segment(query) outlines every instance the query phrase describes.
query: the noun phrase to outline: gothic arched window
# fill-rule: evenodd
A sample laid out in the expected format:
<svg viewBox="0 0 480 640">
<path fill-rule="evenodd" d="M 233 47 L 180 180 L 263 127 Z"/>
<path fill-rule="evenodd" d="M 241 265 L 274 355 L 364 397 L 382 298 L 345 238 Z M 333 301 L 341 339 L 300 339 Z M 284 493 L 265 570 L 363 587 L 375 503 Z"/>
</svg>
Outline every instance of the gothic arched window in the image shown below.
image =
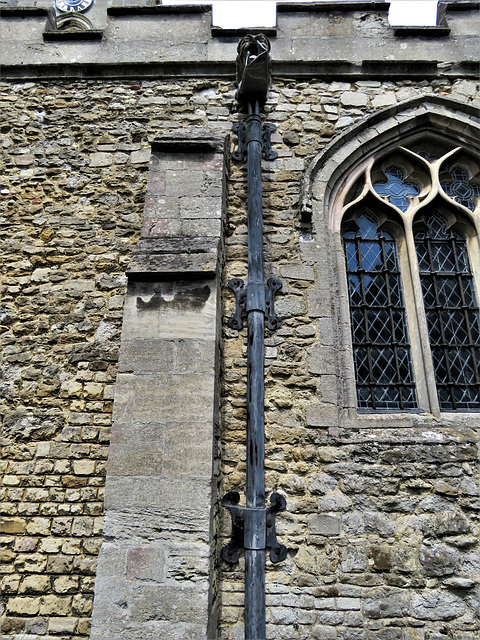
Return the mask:
<svg viewBox="0 0 480 640">
<path fill-rule="evenodd" d="M 480 317 L 474 265 L 479 265 L 480 190 L 478 164 L 461 148 L 454 149 L 417 141 L 408 147 L 399 147 L 371 162 L 350 190 L 343 212 L 342 234 L 345 254 L 358 409 L 373 411 L 401 411 L 419 409 L 434 411 L 480 411 Z"/>
</svg>

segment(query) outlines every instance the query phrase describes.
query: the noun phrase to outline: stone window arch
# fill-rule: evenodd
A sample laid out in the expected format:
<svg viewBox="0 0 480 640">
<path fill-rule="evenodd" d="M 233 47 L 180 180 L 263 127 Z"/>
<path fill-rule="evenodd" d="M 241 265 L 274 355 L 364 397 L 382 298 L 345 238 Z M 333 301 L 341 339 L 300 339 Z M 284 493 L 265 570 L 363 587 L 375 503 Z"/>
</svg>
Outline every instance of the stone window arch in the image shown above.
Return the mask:
<svg viewBox="0 0 480 640">
<path fill-rule="evenodd" d="M 430 97 L 428 101 L 399 105 L 395 112 L 385 110 L 381 121 L 378 113 L 353 128 L 338 140 L 318 156 L 309 171 L 302 200 L 304 221 L 311 222 L 313 232 L 326 231 L 336 266 L 334 281 L 338 294 L 333 302 L 338 338 L 337 361 L 345 373 L 339 405 L 357 412 L 427 412 L 437 416 L 442 412 L 480 412 L 480 317 L 478 303 L 480 296 L 480 171 L 477 145 L 478 127 L 465 104 L 462 111 L 454 101 Z"/>
<path fill-rule="evenodd" d="M 345 252 L 358 409 L 383 410 L 480 411 L 480 319 L 477 290 L 472 263 L 478 268 L 478 236 L 475 230 L 475 221 L 480 215 L 480 171 L 474 156 L 461 147 L 438 146 L 434 156 L 430 151 L 431 139 L 420 137 L 393 148 L 378 157 L 374 156 L 345 197 L 341 230 Z M 425 381 L 416 394 L 414 379 Z M 358 231 L 350 229 L 356 223 Z M 413 342 L 410 333 L 417 334 Z"/>
</svg>

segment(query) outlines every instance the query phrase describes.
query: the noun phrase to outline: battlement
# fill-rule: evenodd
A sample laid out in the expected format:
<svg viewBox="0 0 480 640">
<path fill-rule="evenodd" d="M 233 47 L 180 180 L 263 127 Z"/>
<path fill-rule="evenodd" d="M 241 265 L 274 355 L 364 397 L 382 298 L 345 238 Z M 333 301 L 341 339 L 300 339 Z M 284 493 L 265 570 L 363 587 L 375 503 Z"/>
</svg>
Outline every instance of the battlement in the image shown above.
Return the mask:
<svg viewBox="0 0 480 640">
<path fill-rule="evenodd" d="M 84 14 L 92 26 L 84 30 L 57 30 L 52 0 L 2 0 L 0 4 L 0 37 L 3 44 L 0 59 L 2 79 L 29 78 L 82 77 L 98 78 L 113 77 L 189 77 L 196 76 L 233 77 L 237 42 L 244 32 L 265 32 L 272 41 L 273 75 L 294 77 L 355 78 L 410 77 L 432 79 L 436 77 L 477 77 L 478 69 L 479 34 L 477 21 L 479 2 L 440 2 L 438 25 L 431 27 L 392 27 L 388 21 L 389 3 L 380 1 L 322 2 L 311 4 L 287 3 L 277 4 L 277 26 L 263 29 L 222 29 L 212 25 L 211 5 L 164 6 L 156 0 L 100 0 Z"/>
</svg>

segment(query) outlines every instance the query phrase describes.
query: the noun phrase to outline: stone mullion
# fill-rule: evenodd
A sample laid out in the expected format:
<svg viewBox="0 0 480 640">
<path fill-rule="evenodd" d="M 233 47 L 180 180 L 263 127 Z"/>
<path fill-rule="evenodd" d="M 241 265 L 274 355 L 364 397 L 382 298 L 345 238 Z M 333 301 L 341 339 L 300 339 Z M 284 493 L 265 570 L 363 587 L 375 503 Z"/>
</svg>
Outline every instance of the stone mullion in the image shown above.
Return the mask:
<svg viewBox="0 0 480 640">
<path fill-rule="evenodd" d="M 413 231 L 410 220 L 406 220 L 405 231 L 407 260 L 409 268 L 409 274 L 413 292 L 413 302 L 415 310 L 415 314 L 409 313 L 409 306 L 406 300 L 407 316 L 412 320 L 412 324 L 417 328 L 419 335 L 419 346 L 424 345 L 429 345 L 429 333 L 423 297 L 423 291 L 419 273 L 418 272 L 418 262 Z M 435 376 L 433 360 L 430 349 L 419 348 L 417 355 L 417 363 L 420 355 L 422 362 L 422 366 L 417 368 L 416 375 L 417 391 L 420 387 L 418 379 L 421 378 L 425 385 L 426 392 L 428 397 L 427 406 L 422 406 L 420 403 L 420 408 L 426 409 L 430 408 L 433 414 L 439 414 L 439 407 L 435 381 Z M 422 397 L 418 394 L 419 402 Z M 413 340 L 411 346 L 415 346 Z"/>
</svg>

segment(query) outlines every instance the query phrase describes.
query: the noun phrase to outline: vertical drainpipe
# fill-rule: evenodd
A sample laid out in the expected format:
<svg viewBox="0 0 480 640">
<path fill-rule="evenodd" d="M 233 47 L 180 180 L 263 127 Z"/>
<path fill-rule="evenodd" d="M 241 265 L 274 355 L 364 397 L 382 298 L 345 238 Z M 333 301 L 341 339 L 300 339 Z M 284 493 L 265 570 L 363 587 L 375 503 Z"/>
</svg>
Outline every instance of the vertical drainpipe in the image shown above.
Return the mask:
<svg viewBox="0 0 480 640">
<path fill-rule="evenodd" d="M 276 541 L 275 526 L 275 514 L 286 507 L 285 499 L 279 494 L 272 494 L 270 507 L 265 507 L 264 440 L 264 342 L 265 318 L 269 329 L 273 330 L 281 326 L 273 310 L 274 293 L 282 287 L 279 280 L 272 278 L 264 285 L 263 244 L 262 182 L 261 168 L 262 154 L 271 161 L 278 155 L 270 149 L 270 135 L 274 127 L 268 124 L 262 126 L 260 109 L 265 102 L 270 78 L 269 42 L 265 36 L 247 36 L 239 43 L 237 63 L 238 99 L 248 114 L 246 124 L 237 123 L 234 127 L 239 139 L 239 148 L 233 154 L 234 159 L 240 160 L 247 156 L 248 191 L 248 284 L 245 292 L 243 280 L 235 279 L 228 283 L 236 296 L 235 316 L 229 319 L 229 326 L 236 329 L 243 328 L 243 317 L 247 318 L 247 450 L 246 507 L 238 507 L 240 496 L 234 491 L 227 493 L 222 503 L 230 509 L 232 517 L 232 540 L 222 551 L 222 558 L 231 563 L 238 561 L 240 548 L 245 550 L 245 640 L 266 640 L 265 602 L 265 549 L 270 547 L 270 559 L 277 563 L 286 557 L 287 549 Z"/>
<path fill-rule="evenodd" d="M 248 335 L 247 348 L 247 467 L 246 490 L 245 547 L 245 639 L 265 639 L 265 560 L 266 524 L 265 501 L 264 452 L 264 346 L 265 290 L 263 268 L 263 225 L 261 159 L 262 153 L 262 125 L 260 117 L 258 99 L 250 106 L 247 121 L 248 220 L 248 279 L 246 303 Z"/>
</svg>

